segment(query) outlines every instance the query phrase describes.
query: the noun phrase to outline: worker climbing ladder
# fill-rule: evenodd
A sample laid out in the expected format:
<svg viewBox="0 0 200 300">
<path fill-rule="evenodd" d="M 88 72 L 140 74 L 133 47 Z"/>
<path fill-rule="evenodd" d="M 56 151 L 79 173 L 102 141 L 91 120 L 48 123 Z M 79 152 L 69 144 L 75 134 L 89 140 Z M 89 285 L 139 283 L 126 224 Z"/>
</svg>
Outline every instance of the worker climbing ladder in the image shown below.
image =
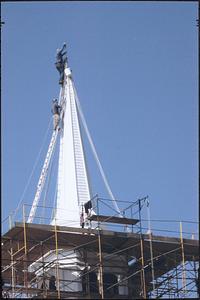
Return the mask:
<svg viewBox="0 0 200 300">
<path fill-rule="evenodd" d="M 45 160 L 41 173 L 38 183 L 35 196 L 33 202 L 30 213 L 29 214 L 28 223 L 32 223 L 36 213 L 37 208 L 45 183 L 49 167 L 53 152 L 55 148 L 56 143 L 58 134 L 60 128 L 58 125 L 55 131 L 54 129 L 50 142 Z M 60 121 L 62 121 L 62 120 L 64 112 L 63 106 L 64 108 L 64 94 L 65 84 L 60 90 L 59 100 L 59 104 L 61 104 L 62 109 L 60 115 Z"/>
</svg>

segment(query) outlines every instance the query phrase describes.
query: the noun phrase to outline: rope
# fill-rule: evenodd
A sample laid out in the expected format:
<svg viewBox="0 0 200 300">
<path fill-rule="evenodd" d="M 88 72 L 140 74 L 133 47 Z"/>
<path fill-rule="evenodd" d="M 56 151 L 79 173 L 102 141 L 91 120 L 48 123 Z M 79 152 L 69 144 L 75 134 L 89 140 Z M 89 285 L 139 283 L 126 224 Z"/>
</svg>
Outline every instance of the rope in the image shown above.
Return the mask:
<svg viewBox="0 0 200 300">
<path fill-rule="evenodd" d="M 17 212 L 19 209 L 24 198 L 25 194 L 27 190 L 31 180 L 37 164 L 38 164 L 39 159 L 43 148 L 44 146 L 45 141 L 47 137 L 47 135 L 49 131 L 52 120 L 50 119 L 47 130 L 44 137 L 41 147 L 39 151 L 39 153 L 36 159 L 32 170 L 27 183 L 21 197 L 17 207 L 13 212 L 13 218 L 15 217 Z"/>
<path fill-rule="evenodd" d="M 74 84 L 72 82 L 75 93 L 75 98 L 77 106 L 82 122 L 84 128 L 90 145 L 95 159 L 99 169 L 101 175 L 104 182 L 106 188 L 113 202 L 113 204 L 116 210 L 121 217 L 122 217 L 122 215 L 119 208 L 117 204 L 114 196 L 111 190 L 110 186 L 106 177 L 99 159 L 93 142 L 91 136 L 85 119 L 82 111 L 78 97 Z"/>
</svg>

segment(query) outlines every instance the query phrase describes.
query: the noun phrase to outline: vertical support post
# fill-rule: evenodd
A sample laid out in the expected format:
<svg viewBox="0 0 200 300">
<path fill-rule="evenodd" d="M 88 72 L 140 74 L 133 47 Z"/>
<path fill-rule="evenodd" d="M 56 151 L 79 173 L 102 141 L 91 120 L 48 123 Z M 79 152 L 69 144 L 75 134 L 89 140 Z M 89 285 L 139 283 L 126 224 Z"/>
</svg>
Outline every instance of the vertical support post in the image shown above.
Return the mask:
<svg viewBox="0 0 200 300">
<path fill-rule="evenodd" d="M 167 276 L 167 282 L 168 294 L 168 298 L 171 299 L 170 286 L 170 278 L 168 274 Z"/>
<path fill-rule="evenodd" d="M 15 280 L 14 265 L 13 252 L 12 239 L 10 242 L 11 248 L 10 252 L 11 258 L 11 265 L 12 281 L 12 297 L 15 298 L 15 293 L 14 295 L 15 287 Z"/>
<path fill-rule="evenodd" d="M 157 291 L 156 296 L 158 299 L 159 295 L 158 288 L 159 290 L 158 286 L 156 290 Z M 158 281 L 157 280 L 156 278 L 156 285 Z"/>
<path fill-rule="evenodd" d="M 101 296 L 101 299 L 104 299 L 104 295 L 103 280 L 103 272 L 102 257 L 101 240 L 100 230 L 100 226 L 99 217 L 97 219 L 98 223 L 98 238 L 99 254 L 99 292 Z M 98 197 L 97 200 L 97 215 L 99 216 L 99 206 Z"/>
<path fill-rule="evenodd" d="M 129 259 L 128 251 L 126 251 L 126 266 L 127 268 L 126 277 L 130 276 L 129 275 L 129 267 L 128 263 Z M 127 296 L 128 298 L 131 294 L 130 281 L 128 277 L 127 282 L 127 288 L 128 292 Z M 132 219 L 132 216 L 131 217 Z"/>
<path fill-rule="evenodd" d="M 17 244 L 17 248 L 19 252 L 20 246 L 20 245 L 18 241 Z"/>
<path fill-rule="evenodd" d="M 149 235 L 150 249 L 151 265 L 152 282 L 153 287 L 152 294 L 154 295 L 155 286 L 155 282 L 154 265 L 153 252 L 152 235 L 151 229 L 150 216 L 150 212 L 149 201 L 147 200 L 148 201 L 147 203 L 147 207 L 148 223 L 148 229 Z"/>
<path fill-rule="evenodd" d="M 83 273 L 83 280 L 85 287 L 85 292 L 87 296 L 90 300 L 90 283 L 89 279 L 88 266 L 87 251 L 87 249 L 83 248 L 83 253 L 85 266 L 86 272 Z M 84 292 L 84 289 L 83 290 Z"/>
<path fill-rule="evenodd" d="M 141 255 L 141 268 L 142 266 L 141 275 L 141 289 L 142 287 L 143 298 L 146 299 L 146 287 L 145 280 L 144 263 L 144 251 L 143 238 L 142 234 L 141 217 L 141 201 L 139 198 L 138 202 L 139 200 L 139 214 L 140 230 L 140 239 Z"/>
<path fill-rule="evenodd" d="M 177 254 L 175 259 L 176 261 L 176 269 L 175 267 L 176 275 L 175 273 L 176 279 L 176 297 L 179 298 L 179 291 L 178 278 L 177 265 Z"/>
<path fill-rule="evenodd" d="M 25 210 L 25 206 L 23 203 L 23 217 L 24 233 L 24 282 L 27 298 L 28 296 L 28 286 L 27 269 L 27 241 L 26 224 L 26 217 Z"/>
<path fill-rule="evenodd" d="M 58 299 L 60 299 L 60 288 L 59 275 L 58 260 L 58 239 L 57 232 L 56 217 L 55 220 L 55 227 L 54 225 L 55 231 L 55 238 L 56 254 L 56 259 L 57 257 L 56 264 L 56 277 L 57 289 Z"/>
<path fill-rule="evenodd" d="M 184 296 L 186 295 L 186 279 L 185 266 L 185 262 L 184 247 L 183 239 L 182 226 L 182 222 L 180 222 L 180 238 L 181 244 L 182 260 L 182 284 Z"/>
<path fill-rule="evenodd" d="M 199 292 L 198 283 L 199 285 L 198 275 L 198 271 L 196 267 L 195 257 L 193 255 L 193 265 L 194 275 L 197 291 L 197 298 L 200 297 Z"/>
<path fill-rule="evenodd" d="M 42 277 L 42 283 L 43 289 L 42 287 L 43 293 L 42 291 L 43 295 L 43 298 L 47 298 L 47 294 L 46 283 L 46 276 L 44 271 L 45 267 L 44 256 L 43 246 L 43 242 L 41 241 L 40 243 L 41 247 L 42 263 L 42 272 L 43 270 Z"/>
</svg>

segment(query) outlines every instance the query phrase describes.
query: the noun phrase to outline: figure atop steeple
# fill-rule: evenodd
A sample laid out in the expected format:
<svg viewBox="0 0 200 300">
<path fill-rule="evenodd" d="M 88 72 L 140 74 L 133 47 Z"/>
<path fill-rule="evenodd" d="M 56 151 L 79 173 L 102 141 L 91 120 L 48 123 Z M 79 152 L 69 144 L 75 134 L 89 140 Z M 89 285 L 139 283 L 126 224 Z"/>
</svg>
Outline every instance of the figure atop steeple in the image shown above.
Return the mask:
<svg viewBox="0 0 200 300">
<path fill-rule="evenodd" d="M 68 53 L 67 52 L 66 50 L 63 54 L 63 52 L 66 47 L 66 43 L 64 43 L 62 49 L 57 49 L 56 59 L 56 63 L 55 64 L 56 68 L 60 74 L 60 78 L 59 83 L 60 84 L 62 85 L 64 80 L 64 71 L 65 65 L 67 62 L 67 56 L 64 56 Z"/>
</svg>

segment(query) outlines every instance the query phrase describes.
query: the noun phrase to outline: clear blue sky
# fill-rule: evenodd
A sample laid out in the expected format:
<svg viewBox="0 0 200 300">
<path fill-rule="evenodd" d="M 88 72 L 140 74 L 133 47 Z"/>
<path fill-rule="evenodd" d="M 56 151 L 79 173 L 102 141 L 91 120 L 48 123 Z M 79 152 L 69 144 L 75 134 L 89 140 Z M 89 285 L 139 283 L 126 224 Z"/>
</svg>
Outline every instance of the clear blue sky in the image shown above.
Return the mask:
<svg viewBox="0 0 200 300">
<path fill-rule="evenodd" d="M 198 47 L 197 43 L 198 35 L 196 24 L 197 14 L 197 2 L 119 2 L 38 2 L 2 3 L 2 19 L 5 23 L 2 29 L 2 171 L 3 178 L 2 209 L 3 219 L 17 206 L 27 182 L 42 143 L 51 115 L 51 100 L 59 94 L 58 74 L 54 66 L 56 50 L 65 40 L 68 45 L 68 58 L 84 113 L 104 169 L 116 198 L 124 200 L 135 200 L 148 194 L 151 202 L 151 218 L 164 219 L 189 220 L 198 221 L 197 159 L 198 75 Z M 101 184 L 96 175 L 92 160 L 88 157 L 94 184 L 94 192 L 104 196 Z M 33 178 L 29 191 L 25 196 L 24 203 L 32 203 L 40 168 Z"/>
</svg>

